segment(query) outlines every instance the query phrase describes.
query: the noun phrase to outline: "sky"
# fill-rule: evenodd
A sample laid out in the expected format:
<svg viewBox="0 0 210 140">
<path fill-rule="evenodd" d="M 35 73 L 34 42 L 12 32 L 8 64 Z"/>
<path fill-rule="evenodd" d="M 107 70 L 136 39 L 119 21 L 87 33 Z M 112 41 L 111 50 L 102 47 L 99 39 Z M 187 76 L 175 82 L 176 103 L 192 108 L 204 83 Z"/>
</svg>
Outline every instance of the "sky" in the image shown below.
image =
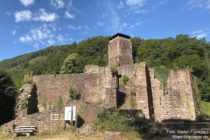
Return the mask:
<svg viewBox="0 0 210 140">
<path fill-rule="evenodd" d="M 204 38 L 208 41 L 210 41 L 210 0 L 0 0 L 0 60 L 11 58 L 23 54 L 39 50 L 50 46 L 68 44 L 75 42 L 79 42 L 88 38 L 100 35 L 105 36 L 111 36 L 119 32 L 135 37 L 139 37 L 145 39 L 160 39 L 170 37 L 175 37 L 179 34 L 187 34 L 193 37 L 200 39 Z"/>
</svg>

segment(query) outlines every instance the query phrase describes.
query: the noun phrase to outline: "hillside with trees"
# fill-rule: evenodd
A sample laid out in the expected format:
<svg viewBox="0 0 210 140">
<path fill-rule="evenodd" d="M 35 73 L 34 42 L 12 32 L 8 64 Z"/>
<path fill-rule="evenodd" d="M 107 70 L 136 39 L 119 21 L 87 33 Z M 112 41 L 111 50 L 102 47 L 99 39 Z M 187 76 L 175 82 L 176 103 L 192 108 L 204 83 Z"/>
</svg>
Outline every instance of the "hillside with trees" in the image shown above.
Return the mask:
<svg viewBox="0 0 210 140">
<path fill-rule="evenodd" d="M 18 90 L 24 82 L 24 75 L 33 72 L 34 75 L 47 74 L 79 73 L 83 71 L 84 66 L 88 64 L 103 66 L 107 65 L 108 56 L 107 55 L 107 45 L 110 37 L 97 36 L 80 42 L 67 45 L 50 47 L 39 51 L 23 55 L 7 60 L 0 62 L 0 68 L 5 69 L 10 76 L 13 80 Z M 133 52 L 134 62 L 138 63 L 143 61 L 146 62 L 149 67 L 163 67 L 173 69 L 190 69 L 194 76 L 198 85 L 199 93 L 202 100 L 210 102 L 210 56 L 210 44 L 204 40 L 199 40 L 195 38 L 190 37 L 187 35 L 179 35 L 175 38 L 157 39 L 150 39 L 146 40 L 139 38 L 132 38 L 133 48 Z"/>
</svg>

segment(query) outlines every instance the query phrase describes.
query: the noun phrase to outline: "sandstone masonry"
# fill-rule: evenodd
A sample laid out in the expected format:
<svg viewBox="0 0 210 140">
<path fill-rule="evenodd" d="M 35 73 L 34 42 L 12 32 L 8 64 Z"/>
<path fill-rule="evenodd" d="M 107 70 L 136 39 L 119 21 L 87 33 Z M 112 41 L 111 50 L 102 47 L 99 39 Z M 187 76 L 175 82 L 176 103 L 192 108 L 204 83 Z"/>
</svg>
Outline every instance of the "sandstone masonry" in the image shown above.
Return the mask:
<svg viewBox="0 0 210 140">
<path fill-rule="evenodd" d="M 199 114 L 199 110 L 196 99 L 195 92 L 193 88 L 193 83 L 192 76 L 189 70 L 170 70 L 168 75 L 166 91 L 164 91 L 160 81 L 156 78 L 154 69 L 152 68 L 148 69 L 146 63 L 133 64 L 131 37 L 121 34 L 115 34 L 110 40 L 108 47 L 109 66 L 105 67 L 101 67 L 93 65 L 87 65 L 84 69 L 84 73 L 78 74 L 43 75 L 37 75 L 33 76 L 32 83 L 25 85 L 22 89 L 22 93 L 19 99 L 26 99 L 28 106 L 28 108 L 24 110 L 19 110 L 21 103 L 17 103 L 17 118 L 4 126 L 11 126 L 12 124 L 21 125 L 33 124 L 39 126 L 45 126 L 39 130 L 50 130 L 58 128 L 63 128 L 63 109 L 53 112 L 56 103 L 59 99 L 62 100 L 63 106 L 76 105 L 79 110 L 83 110 L 80 116 L 84 121 L 86 123 L 93 123 L 97 118 L 97 114 L 99 110 L 99 106 L 106 106 L 117 109 L 123 112 L 130 112 L 128 113 L 136 112 L 148 119 L 152 119 L 156 121 L 161 121 L 174 119 L 195 120 Z M 73 86 L 81 95 L 81 99 L 75 102 L 70 101 L 69 90 Z M 115 71 L 111 71 L 113 66 L 117 67 Z"/>
</svg>

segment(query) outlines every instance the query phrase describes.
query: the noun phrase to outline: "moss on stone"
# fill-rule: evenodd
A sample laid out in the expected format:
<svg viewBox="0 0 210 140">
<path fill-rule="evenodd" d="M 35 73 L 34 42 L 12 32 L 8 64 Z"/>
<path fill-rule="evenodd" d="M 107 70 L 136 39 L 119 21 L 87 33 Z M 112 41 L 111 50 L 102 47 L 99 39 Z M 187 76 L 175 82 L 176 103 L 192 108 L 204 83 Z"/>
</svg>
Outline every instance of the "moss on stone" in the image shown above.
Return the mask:
<svg viewBox="0 0 210 140">
<path fill-rule="evenodd" d="M 156 66 L 155 68 L 154 66 L 155 78 L 157 78 L 161 83 L 161 87 L 163 88 L 164 92 L 165 95 L 167 92 L 167 83 L 169 71 L 169 69 L 163 66 Z"/>
</svg>

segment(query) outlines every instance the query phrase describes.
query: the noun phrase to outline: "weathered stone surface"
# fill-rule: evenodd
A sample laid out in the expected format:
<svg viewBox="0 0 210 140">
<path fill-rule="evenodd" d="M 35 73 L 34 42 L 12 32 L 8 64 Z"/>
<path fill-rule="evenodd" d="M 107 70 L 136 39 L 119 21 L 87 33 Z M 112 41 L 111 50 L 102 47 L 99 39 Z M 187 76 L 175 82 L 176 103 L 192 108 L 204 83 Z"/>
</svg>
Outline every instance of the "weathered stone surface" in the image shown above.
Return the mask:
<svg viewBox="0 0 210 140">
<path fill-rule="evenodd" d="M 122 139 L 122 133 L 121 132 L 117 132 L 105 131 L 105 140 L 118 140 Z"/>
<path fill-rule="evenodd" d="M 63 111 L 61 112 L 49 112 L 35 113 L 30 115 L 24 116 L 19 116 L 14 120 L 2 126 L 2 130 L 4 134 L 7 133 L 11 133 L 14 131 L 12 130 L 14 125 L 33 125 L 37 126 L 38 130 L 39 133 L 46 132 L 53 132 L 57 130 L 60 130 L 64 128 L 64 116 Z"/>
<path fill-rule="evenodd" d="M 164 94 L 163 90 L 161 87 L 161 83 L 156 79 L 155 78 L 153 69 L 151 69 L 150 72 L 151 76 L 153 97 L 154 111 L 154 115 L 156 120 L 159 121 L 171 119 L 181 119 L 192 120 L 196 120 L 196 118 L 198 111 L 195 110 L 199 108 L 196 105 L 196 100 L 194 95 L 193 84 L 191 73 L 187 70 L 170 70 L 167 83 L 167 93 Z"/>
<path fill-rule="evenodd" d="M 45 75 L 35 76 L 33 77 L 33 81 L 36 85 L 37 89 L 37 94 L 39 102 L 38 106 L 40 110 L 42 107 L 41 102 L 45 99 L 46 99 L 48 103 L 55 104 L 58 97 L 61 97 L 64 103 L 68 102 L 69 98 L 69 90 L 71 86 L 74 86 L 81 94 L 83 101 L 83 102 L 87 102 L 97 104 L 95 103 L 106 102 L 110 97 L 108 96 L 116 96 L 116 79 L 111 75 L 111 71 L 107 68 L 101 68 L 97 66 L 90 66 L 85 68 L 85 73 L 80 74 L 76 74 L 52 75 Z M 111 102 L 107 102 L 116 106 L 116 100 L 114 103 L 110 101 Z M 90 70 L 95 68 L 96 72 Z"/>
<path fill-rule="evenodd" d="M 83 127 L 79 129 L 79 133 L 82 135 L 89 136 L 87 135 L 92 135 L 96 133 L 96 129 L 94 125 L 95 124 L 86 124 L 88 125 L 84 125 Z"/>
<path fill-rule="evenodd" d="M 119 66 L 129 64 L 133 64 L 132 49 L 132 45 L 131 40 L 126 38 L 121 37 L 117 37 L 111 40 L 110 41 L 108 45 L 109 65 L 110 66 Z"/>
<path fill-rule="evenodd" d="M 31 114 L 37 112 L 38 112 L 37 104 L 38 104 L 36 92 L 36 86 L 32 83 L 28 83 L 24 85 L 23 86 L 20 90 L 20 93 L 17 99 L 16 110 L 16 116 L 26 116 L 27 114 Z"/>
</svg>

